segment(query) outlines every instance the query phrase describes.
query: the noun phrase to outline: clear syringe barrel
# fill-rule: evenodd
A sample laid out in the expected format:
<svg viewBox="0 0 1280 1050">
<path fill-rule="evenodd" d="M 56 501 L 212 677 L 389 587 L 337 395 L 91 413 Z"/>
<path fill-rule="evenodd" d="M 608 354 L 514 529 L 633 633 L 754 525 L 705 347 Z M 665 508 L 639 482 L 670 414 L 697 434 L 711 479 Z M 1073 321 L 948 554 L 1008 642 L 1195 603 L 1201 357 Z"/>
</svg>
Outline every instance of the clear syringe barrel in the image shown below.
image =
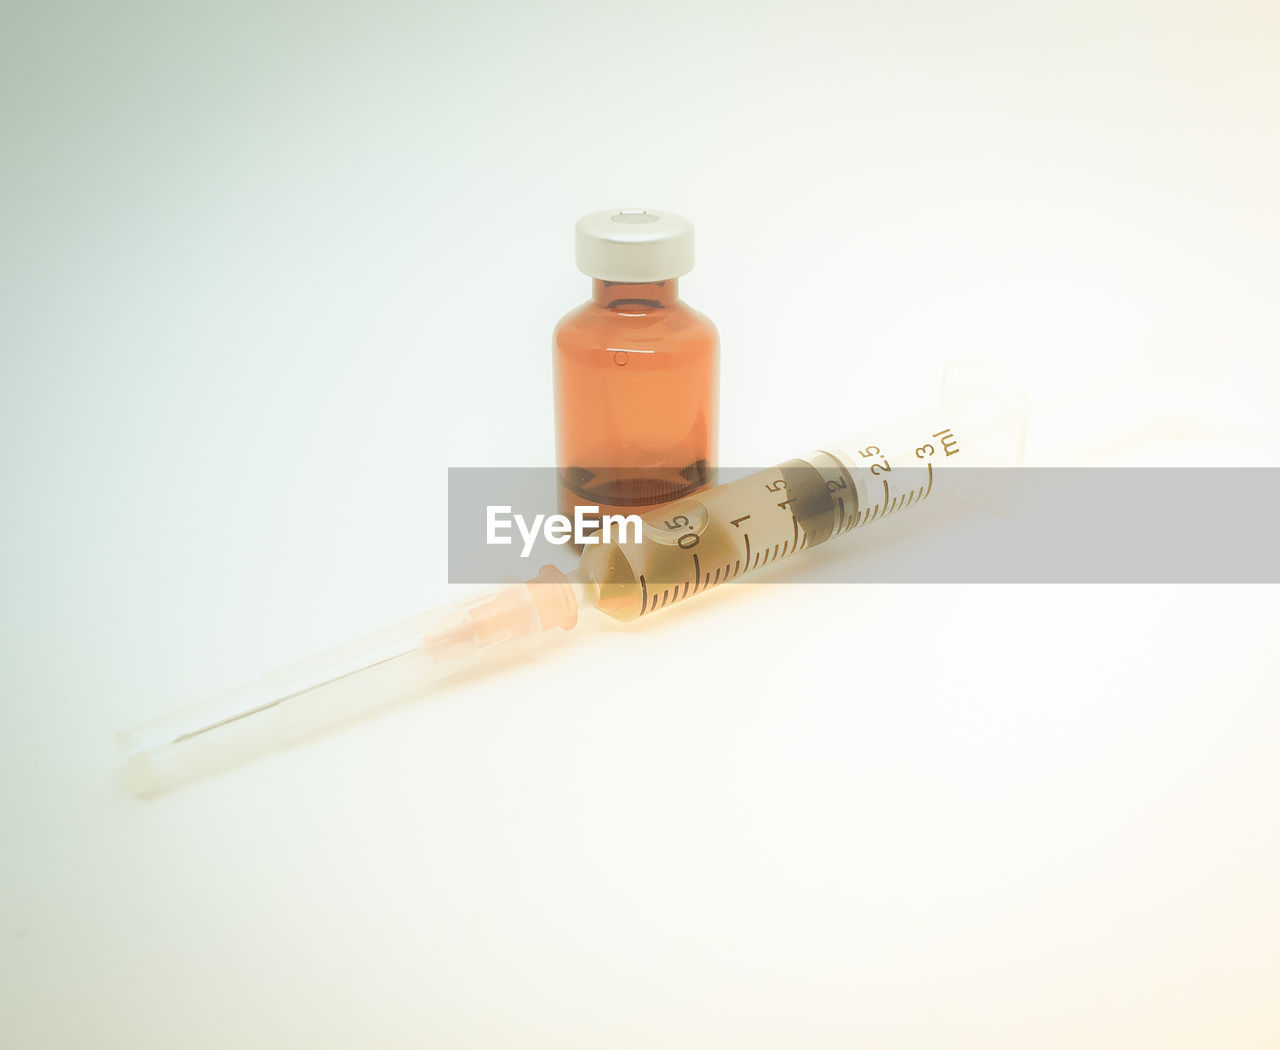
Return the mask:
<svg viewBox="0 0 1280 1050">
<path fill-rule="evenodd" d="M 1021 461 L 1025 424 L 1025 404 L 1020 390 L 1002 388 L 1002 380 L 977 365 L 949 365 L 941 403 L 917 416 L 715 487 L 642 516 L 644 525 L 640 542 L 610 543 L 587 548 L 576 574 L 597 607 L 615 619 L 629 621 L 672 606 L 877 521 L 924 503 L 945 483 L 940 477 L 951 468 L 1015 466 Z"/>
</svg>

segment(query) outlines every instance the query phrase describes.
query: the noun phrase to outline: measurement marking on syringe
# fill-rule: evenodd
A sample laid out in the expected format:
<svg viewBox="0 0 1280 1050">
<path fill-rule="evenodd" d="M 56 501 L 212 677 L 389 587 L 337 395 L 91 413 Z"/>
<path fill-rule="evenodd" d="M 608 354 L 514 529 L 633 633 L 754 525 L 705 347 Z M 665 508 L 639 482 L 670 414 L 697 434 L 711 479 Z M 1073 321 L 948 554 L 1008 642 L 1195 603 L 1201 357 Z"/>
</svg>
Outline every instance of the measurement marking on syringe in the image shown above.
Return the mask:
<svg viewBox="0 0 1280 1050">
<path fill-rule="evenodd" d="M 744 564 L 749 564 L 751 557 L 751 550 L 749 534 L 744 535 L 745 541 L 745 545 Z"/>
<path fill-rule="evenodd" d="M 642 573 L 639 577 L 641 588 L 642 606 L 641 604 L 640 616 L 645 613 L 648 602 L 648 597 L 647 586 L 645 577 Z"/>
<path fill-rule="evenodd" d="M 681 594 L 681 599 L 685 598 L 688 595 L 690 583 L 687 579 L 684 584 L 683 592 Z"/>
<path fill-rule="evenodd" d="M 927 462 L 928 480 L 928 488 L 925 494 L 925 498 L 927 498 L 931 491 L 933 480 L 932 464 Z"/>
<path fill-rule="evenodd" d="M 693 593 L 696 594 L 701 586 L 701 574 L 699 562 L 696 552 L 693 556 L 693 569 L 694 589 Z"/>
</svg>

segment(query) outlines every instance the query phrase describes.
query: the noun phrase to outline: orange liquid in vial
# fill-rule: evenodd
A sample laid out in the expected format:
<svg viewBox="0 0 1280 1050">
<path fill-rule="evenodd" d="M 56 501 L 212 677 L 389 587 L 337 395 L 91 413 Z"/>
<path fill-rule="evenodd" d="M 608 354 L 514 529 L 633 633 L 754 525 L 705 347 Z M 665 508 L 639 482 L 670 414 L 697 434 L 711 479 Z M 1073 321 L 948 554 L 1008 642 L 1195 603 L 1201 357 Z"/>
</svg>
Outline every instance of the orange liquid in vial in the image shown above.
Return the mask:
<svg viewBox="0 0 1280 1050">
<path fill-rule="evenodd" d="M 593 299 L 561 319 L 554 336 L 557 449 L 560 512 L 571 516 L 576 505 L 599 506 L 604 513 L 636 513 L 688 495 L 708 485 L 717 454 L 718 334 L 708 319 L 678 299 L 676 278 L 644 284 L 593 280 Z"/>
</svg>

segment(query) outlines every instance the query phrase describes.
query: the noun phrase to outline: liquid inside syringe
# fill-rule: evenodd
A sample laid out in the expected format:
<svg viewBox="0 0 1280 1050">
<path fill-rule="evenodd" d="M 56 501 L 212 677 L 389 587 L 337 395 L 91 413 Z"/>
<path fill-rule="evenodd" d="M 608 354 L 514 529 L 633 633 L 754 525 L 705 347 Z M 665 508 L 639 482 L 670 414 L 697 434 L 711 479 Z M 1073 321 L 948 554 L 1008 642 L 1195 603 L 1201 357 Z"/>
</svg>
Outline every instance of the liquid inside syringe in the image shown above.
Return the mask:
<svg viewBox="0 0 1280 1050">
<path fill-rule="evenodd" d="M 853 455 L 825 450 L 758 472 L 669 505 L 645 516 L 641 543 L 607 544 L 585 552 L 577 576 L 595 588 L 597 607 L 616 619 L 628 620 L 653 613 L 798 554 L 930 498 L 934 483 L 933 456 L 959 455 L 958 443 L 949 429 L 914 447 L 915 462 L 894 465 L 878 445 L 862 445 Z"/>
</svg>

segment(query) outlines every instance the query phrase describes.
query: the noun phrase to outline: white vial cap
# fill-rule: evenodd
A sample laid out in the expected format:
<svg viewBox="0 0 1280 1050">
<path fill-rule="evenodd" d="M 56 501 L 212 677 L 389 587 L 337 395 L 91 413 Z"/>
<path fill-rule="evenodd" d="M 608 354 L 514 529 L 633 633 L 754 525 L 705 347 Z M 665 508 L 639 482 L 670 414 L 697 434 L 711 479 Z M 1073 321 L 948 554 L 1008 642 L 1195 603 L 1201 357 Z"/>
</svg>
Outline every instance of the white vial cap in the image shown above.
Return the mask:
<svg viewBox="0 0 1280 1050">
<path fill-rule="evenodd" d="M 689 219 L 674 212 L 649 209 L 613 209 L 590 213 L 579 220 L 575 227 L 576 263 L 580 271 L 596 279 L 629 283 L 646 283 L 679 277 L 689 272 L 694 266 L 693 226 Z"/>
</svg>

